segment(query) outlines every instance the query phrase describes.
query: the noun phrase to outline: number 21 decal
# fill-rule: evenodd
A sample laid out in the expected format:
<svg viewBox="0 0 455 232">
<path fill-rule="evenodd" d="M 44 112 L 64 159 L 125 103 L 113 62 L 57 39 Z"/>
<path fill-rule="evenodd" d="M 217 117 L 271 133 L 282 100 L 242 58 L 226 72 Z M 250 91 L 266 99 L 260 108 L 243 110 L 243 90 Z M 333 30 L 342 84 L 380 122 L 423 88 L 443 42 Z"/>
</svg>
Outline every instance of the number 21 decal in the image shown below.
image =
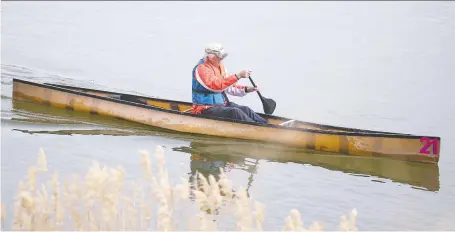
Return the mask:
<svg viewBox="0 0 455 232">
<path fill-rule="evenodd" d="M 436 138 L 435 137 L 432 141 L 430 138 L 426 137 L 422 137 L 420 140 L 420 142 L 425 142 L 425 143 L 421 149 L 420 148 L 420 153 L 425 154 L 430 154 L 430 152 L 429 148 L 432 144 L 432 154 L 437 154 L 438 148 L 438 139 Z"/>
</svg>

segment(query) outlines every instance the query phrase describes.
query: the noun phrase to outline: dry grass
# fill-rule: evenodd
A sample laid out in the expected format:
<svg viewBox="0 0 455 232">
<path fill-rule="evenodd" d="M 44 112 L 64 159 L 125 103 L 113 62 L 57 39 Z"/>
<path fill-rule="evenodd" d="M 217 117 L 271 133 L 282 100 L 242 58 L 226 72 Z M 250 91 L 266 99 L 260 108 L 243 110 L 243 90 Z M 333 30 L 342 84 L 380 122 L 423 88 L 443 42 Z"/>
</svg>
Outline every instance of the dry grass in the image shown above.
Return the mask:
<svg viewBox="0 0 455 232">
<path fill-rule="evenodd" d="M 47 184 L 37 184 L 38 174 L 49 175 L 44 151 L 40 149 L 37 165 L 29 168 L 25 181 L 20 182 L 17 196 L 15 200 L 12 218 L 5 217 L 5 206 L 2 202 L 1 217 L 3 226 L 5 220 L 12 220 L 12 230 L 158 230 L 162 231 L 179 230 L 196 230 L 213 231 L 218 230 L 218 223 L 226 216 L 231 216 L 232 226 L 222 230 L 245 230 L 262 231 L 265 218 L 265 205 L 248 197 L 245 189 L 232 190 L 232 183 L 222 171 L 218 181 L 211 175 L 207 178 L 200 174 L 190 183 L 186 178 L 181 178 L 181 182 L 173 187 L 169 180 L 162 148 L 158 147 L 155 153 L 156 172 L 153 172 L 151 157 L 147 151 L 140 151 L 142 168 L 144 172 L 144 179 L 128 183 L 125 179 L 125 172 L 122 167 L 103 167 L 94 161 L 84 178 L 74 174 L 70 179 L 60 181 L 58 175 L 54 172 Z M 292 209 L 284 221 L 283 231 L 302 231 L 306 230 L 319 231 L 324 229 L 320 223 L 312 223 L 308 228 L 304 227 L 300 214 L 297 210 Z M 350 213 L 349 219 L 342 215 L 338 230 L 351 231 L 356 231 L 356 209 Z"/>
</svg>

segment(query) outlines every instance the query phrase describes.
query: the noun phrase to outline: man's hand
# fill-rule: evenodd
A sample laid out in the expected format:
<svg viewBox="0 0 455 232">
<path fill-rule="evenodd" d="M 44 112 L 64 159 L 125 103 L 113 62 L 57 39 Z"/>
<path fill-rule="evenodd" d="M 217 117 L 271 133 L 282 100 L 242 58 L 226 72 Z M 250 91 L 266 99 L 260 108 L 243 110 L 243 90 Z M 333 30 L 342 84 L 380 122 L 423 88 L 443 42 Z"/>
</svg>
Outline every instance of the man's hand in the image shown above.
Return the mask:
<svg viewBox="0 0 455 232">
<path fill-rule="evenodd" d="M 248 86 L 245 87 L 245 92 L 247 93 L 256 92 L 254 91 L 258 91 L 260 90 L 256 87 Z"/>
<path fill-rule="evenodd" d="M 250 76 L 251 72 L 250 70 L 243 70 L 237 74 L 236 75 L 236 76 L 238 79 L 243 78 L 248 78 Z"/>
</svg>

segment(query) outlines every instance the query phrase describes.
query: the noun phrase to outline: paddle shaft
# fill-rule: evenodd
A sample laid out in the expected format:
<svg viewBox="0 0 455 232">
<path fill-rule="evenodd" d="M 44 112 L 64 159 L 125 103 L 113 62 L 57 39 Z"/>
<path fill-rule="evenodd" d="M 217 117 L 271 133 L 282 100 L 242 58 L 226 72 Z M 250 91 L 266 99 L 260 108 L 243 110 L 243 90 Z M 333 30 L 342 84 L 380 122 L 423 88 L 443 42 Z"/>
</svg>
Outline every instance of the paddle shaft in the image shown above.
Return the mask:
<svg viewBox="0 0 455 232">
<path fill-rule="evenodd" d="M 254 87 L 256 88 L 257 87 L 251 77 L 250 75 L 249 78 L 249 79 L 253 86 Z M 261 101 L 263 101 L 263 97 L 259 91 L 257 91 L 258 94 L 261 99 Z"/>
</svg>

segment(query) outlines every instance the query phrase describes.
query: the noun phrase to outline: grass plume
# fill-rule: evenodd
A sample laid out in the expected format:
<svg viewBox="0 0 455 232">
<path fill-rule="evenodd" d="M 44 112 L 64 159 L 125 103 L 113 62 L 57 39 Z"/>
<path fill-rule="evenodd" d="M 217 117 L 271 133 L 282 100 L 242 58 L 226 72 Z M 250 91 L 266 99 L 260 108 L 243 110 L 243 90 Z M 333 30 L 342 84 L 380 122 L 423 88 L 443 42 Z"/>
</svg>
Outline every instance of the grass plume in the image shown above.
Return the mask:
<svg viewBox="0 0 455 232">
<path fill-rule="evenodd" d="M 13 206 L 11 218 L 6 216 L 6 205 L 2 203 L 1 212 L 2 230 L 6 219 L 11 220 L 11 230 L 157 230 L 161 231 L 182 230 L 191 230 L 214 231 L 218 230 L 220 215 L 231 217 L 236 222 L 229 227 L 222 230 L 257 231 L 264 231 L 263 223 L 266 218 L 266 206 L 262 203 L 249 197 L 245 189 L 241 187 L 234 191 L 232 187 L 232 182 L 221 169 L 218 182 L 212 174 L 207 177 L 198 172 L 193 176 L 191 181 L 185 178 L 180 178 L 180 182 L 173 185 L 169 181 L 164 154 L 164 150 L 158 146 L 155 152 L 155 162 L 152 162 L 152 157 L 147 151 L 139 150 L 139 158 L 144 175 L 143 179 L 126 182 L 126 171 L 121 166 L 115 167 L 105 167 L 94 160 L 84 176 L 73 174 L 70 178 L 61 179 L 56 171 L 52 172 L 48 170 L 46 157 L 44 150 L 40 149 L 37 163 L 29 168 L 24 180 L 19 182 L 18 190 Z M 292 209 L 283 221 L 282 231 L 324 231 L 322 224 L 314 222 L 306 229 L 300 215 L 296 209 Z M 349 217 L 341 216 L 338 230 L 349 231 L 357 231 L 356 222 L 357 212 L 354 208 Z M 37 177 L 43 173 L 53 174 L 46 184 L 38 184 Z"/>
</svg>

